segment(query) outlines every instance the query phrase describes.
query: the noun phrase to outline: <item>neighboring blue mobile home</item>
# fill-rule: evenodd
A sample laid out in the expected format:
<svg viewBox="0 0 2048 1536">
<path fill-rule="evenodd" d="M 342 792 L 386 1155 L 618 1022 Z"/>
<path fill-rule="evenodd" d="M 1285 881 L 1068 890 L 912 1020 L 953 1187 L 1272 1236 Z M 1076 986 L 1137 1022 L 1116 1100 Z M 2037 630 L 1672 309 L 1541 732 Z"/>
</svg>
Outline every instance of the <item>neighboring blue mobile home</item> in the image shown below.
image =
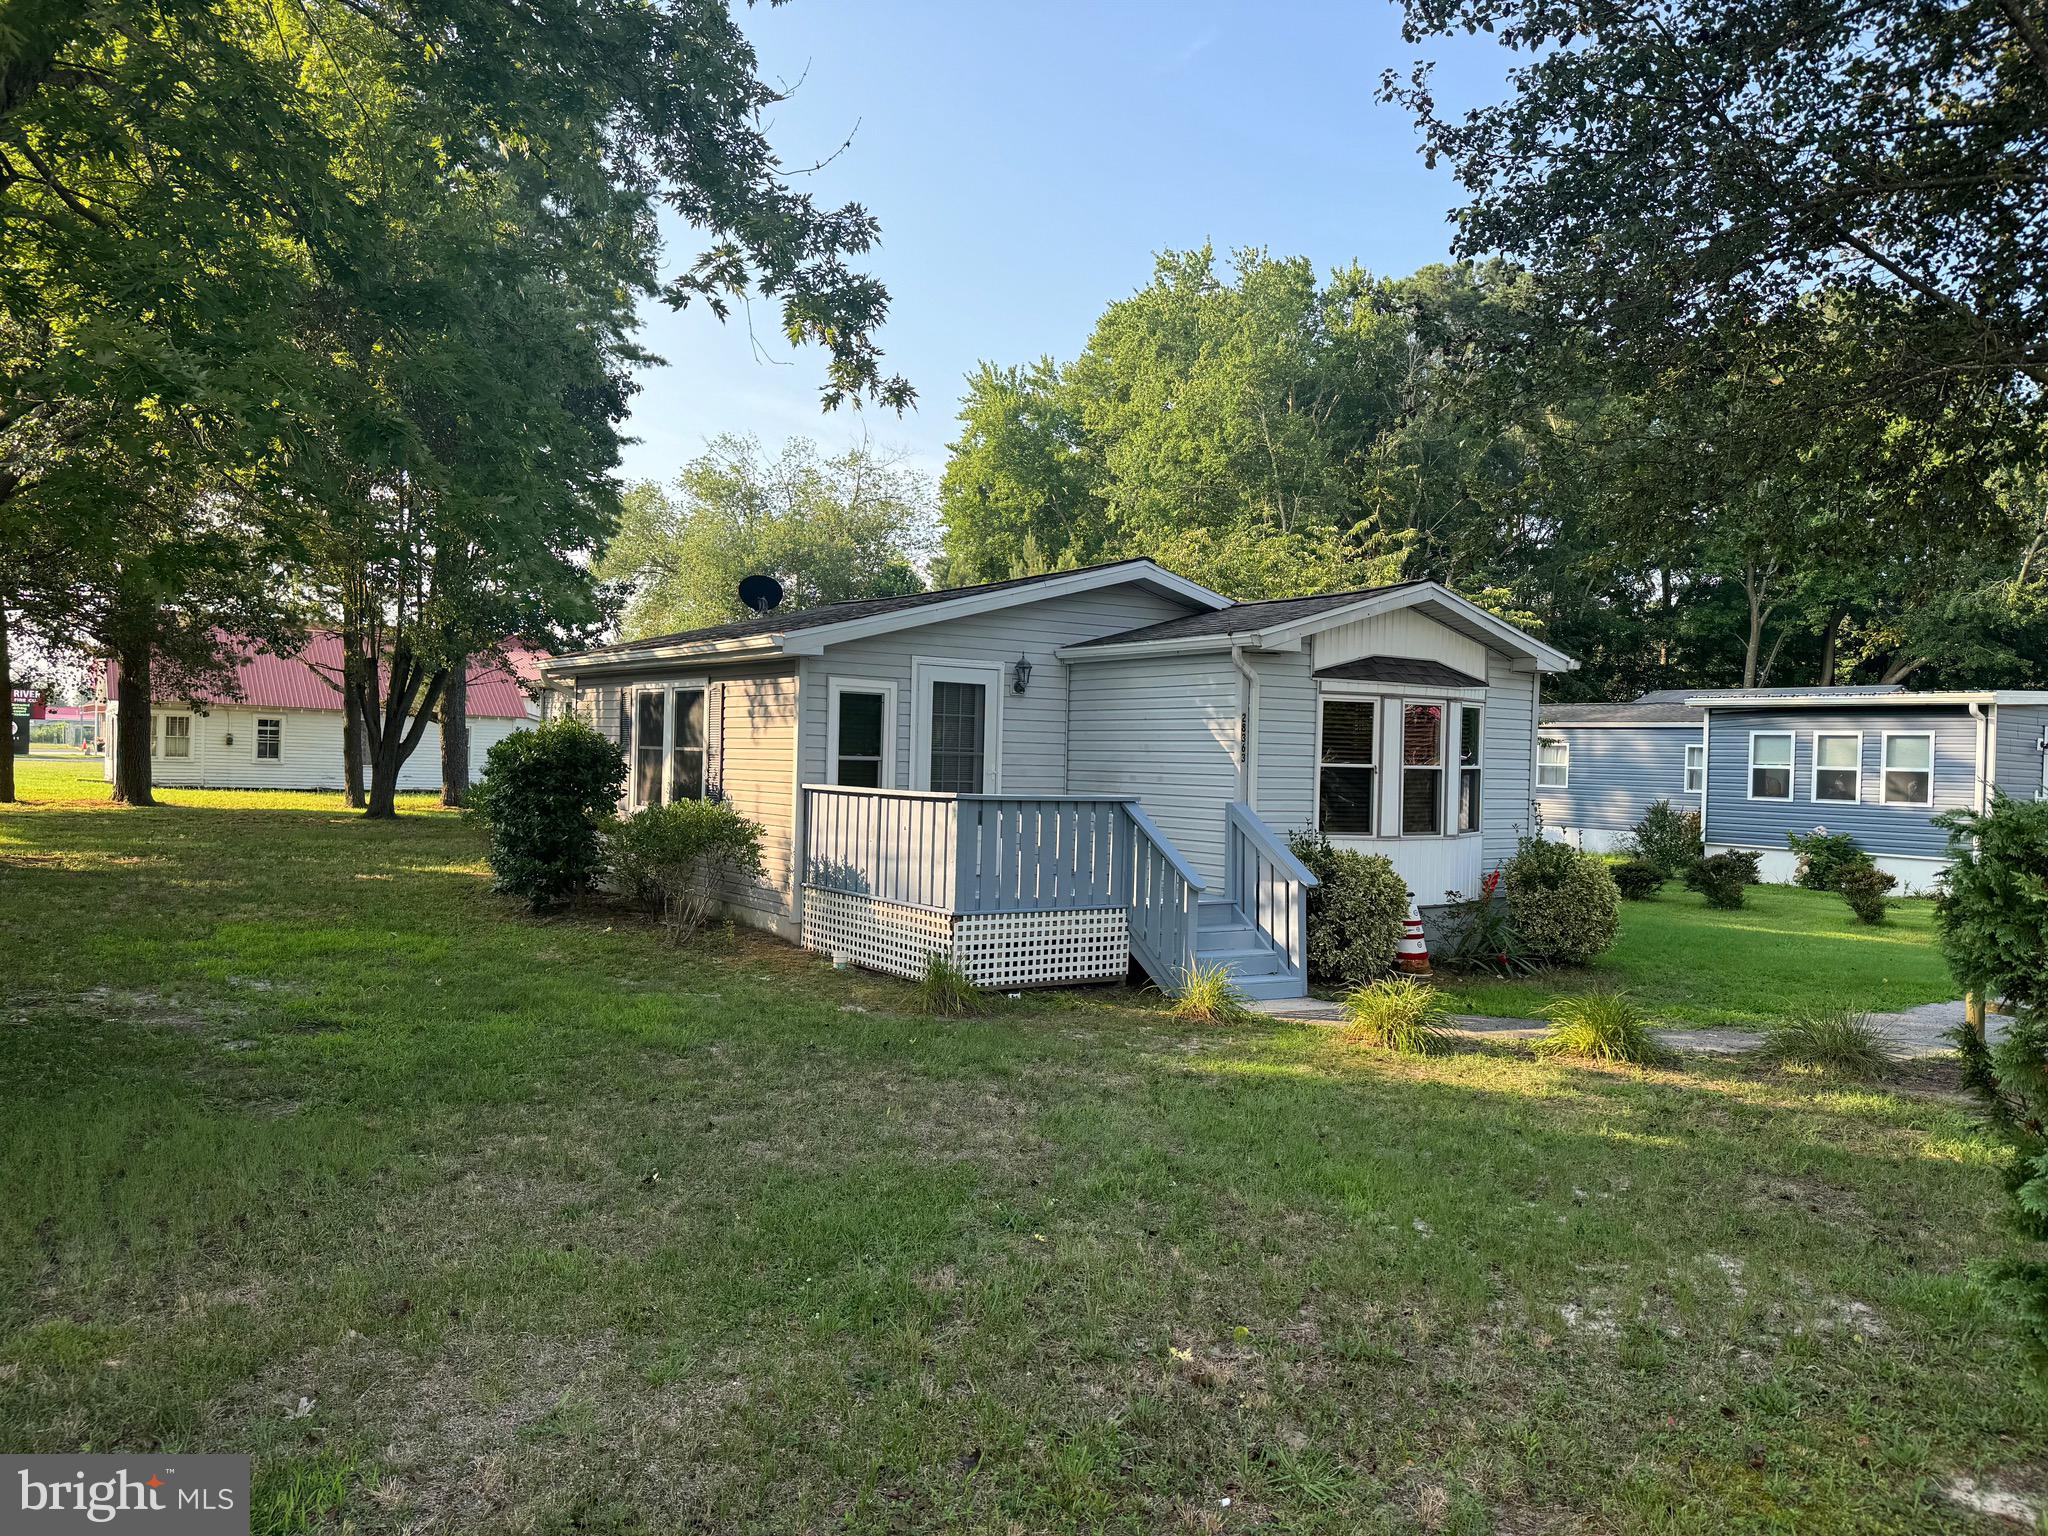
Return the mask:
<svg viewBox="0 0 2048 1536">
<path fill-rule="evenodd" d="M 1615 851 L 1654 801 L 1666 800 L 1683 809 L 1700 810 L 1705 782 L 1705 711 L 1687 702 L 1689 692 L 1647 693 L 1631 704 L 1563 704 L 1546 706 L 1542 712 L 1535 802 L 1546 832 L 1592 852 Z"/>
<path fill-rule="evenodd" d="M 1950 810 L 1983 808 L 1994 789 L 2016 798 L 2048 797 L 2048 691 L 1914 692 L 1890 686 L 1864 689 L 1760 690 L 1648 695 L 1630 706 L 1554 706 L 1543 713 L 1537 799 L 1548 828 L 1584 846 L 1606 848 L 1658 797 L 1701 808 L 1707 850 L 1756 850 L 1767 882 L 1791 881 L 1796 865 L 1787 834 L 1847 833 L 1910 893 L 1929 893 L 1947 862 L 1947 836 L 1934 819 Z M 1689 794 L 1696 781 L 1689 764 L 1674 773 L 1672 740 L 1686 739 L 1704 763 L 1704 804 Z M 1699 723 L 1660 737 L 1655 730 L 1676 707 L 1698 713 Z"/>
</svg>

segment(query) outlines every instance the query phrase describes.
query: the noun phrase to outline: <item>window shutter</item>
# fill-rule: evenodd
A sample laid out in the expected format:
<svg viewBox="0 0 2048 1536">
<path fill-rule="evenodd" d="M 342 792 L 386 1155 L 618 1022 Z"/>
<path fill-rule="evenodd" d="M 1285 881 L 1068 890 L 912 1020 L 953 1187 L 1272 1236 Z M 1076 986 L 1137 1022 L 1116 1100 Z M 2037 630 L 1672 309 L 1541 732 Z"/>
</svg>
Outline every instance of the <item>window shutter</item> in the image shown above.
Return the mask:
<svg viewBox="0 0 2048 1536">
<path fill-rule="evenodd" d="M 723 756 L 725 683 L 715 682 L 707 685 L 705 704 L 705 775 L 706 797 L 714 800 L 723 798 Z"/>
</svg>

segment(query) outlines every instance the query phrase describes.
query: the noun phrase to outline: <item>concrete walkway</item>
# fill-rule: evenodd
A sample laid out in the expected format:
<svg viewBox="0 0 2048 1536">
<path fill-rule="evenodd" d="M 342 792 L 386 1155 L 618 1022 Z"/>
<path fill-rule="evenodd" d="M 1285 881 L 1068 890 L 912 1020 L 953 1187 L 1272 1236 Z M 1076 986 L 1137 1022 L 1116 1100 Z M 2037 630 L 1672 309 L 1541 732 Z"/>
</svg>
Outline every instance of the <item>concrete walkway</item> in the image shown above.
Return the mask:
<svg viewBox="0 0 2048 1536">
<path fill-rule="evenodd" d="M 1911 1060 L 1948 1054 L 1954 1050 L 1945 1035 L 1964 1020 L 1964 1004 L 1960 1000 L 1926 1005 L 1902 1012 L 1871 1015 L 1871 1022 L 1890 1037 L 1901 1059 Z M 1763 1038 L 1754 1032 L 1725 1028 L 1670 1028 L 1653 1031 L 1664 1048 L 1685 1054 L 1734 1055 L 1755 1049 Z M 1454 1032 L 1477 1037 L 1532 1041 L 1549 1028 L 1543 1020 L 1453 1015 Z M 1257 1012 L 1288 1021 L 1340 1026 L 1345 1018 L 1338 1003 L 1319 999 L 1254 1001 L 1250 1006 Z M 2005 1020 L 1994 1014 L 1987 1022 L 1992 1040 L 2002 1033 Z"/>
</svg>

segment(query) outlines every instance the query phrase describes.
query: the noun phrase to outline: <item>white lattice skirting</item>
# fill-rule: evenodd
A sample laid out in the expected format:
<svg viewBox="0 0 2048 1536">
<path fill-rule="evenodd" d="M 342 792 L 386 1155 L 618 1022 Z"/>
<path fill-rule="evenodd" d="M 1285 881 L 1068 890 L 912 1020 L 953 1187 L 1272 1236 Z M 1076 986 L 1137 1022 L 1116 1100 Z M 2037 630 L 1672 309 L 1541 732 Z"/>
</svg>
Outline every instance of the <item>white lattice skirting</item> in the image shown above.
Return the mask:
<svg viewBox="0 0 2048 1536">
<path fill-rule="evenodd" d="M 1122 979 L 1129 965 L 1127 917 L 1122 909 L 971 914 L 951 914 L 884 901 L 868 896 L 806 886 L 802 929 L 804 946 L 861 967 L 912 979 L 922 977 L 931 954 L 945 954 L 979 987 L 1001 989 Z"/>
</svg>

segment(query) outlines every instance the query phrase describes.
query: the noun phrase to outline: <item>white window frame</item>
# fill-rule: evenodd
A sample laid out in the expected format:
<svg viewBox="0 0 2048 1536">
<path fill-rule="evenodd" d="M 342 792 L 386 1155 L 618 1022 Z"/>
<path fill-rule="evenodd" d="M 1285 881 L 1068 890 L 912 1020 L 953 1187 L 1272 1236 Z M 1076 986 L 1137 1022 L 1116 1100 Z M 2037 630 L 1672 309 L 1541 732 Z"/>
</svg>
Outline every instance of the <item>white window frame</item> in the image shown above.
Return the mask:
<svg viewBox="0 0 2048 1536">
<path fill-rule="evenodd" d="M 986 703 L 983 794 L 1001 794 L 1002 713 L 1005 667 L 1003 663 L 944 658 L 917 657 L 913 659 L 911 788 L 921 791 L 930 790 L 931 711 L 932 685 L 938 681 L 984 685 Z"/>
<path fill-rule="evenodd" d="M 1936 734 L 1929 731 L 1887 731 L 1882 733 L 1879 772 L 1879 800 L 1881 805 L 1905 808 L 1930 808 L 1935 802 Z M 1918 801 L 1895 799 L 1890 796 L 1888 778 L 1890 773 L 1889 760 L 1890 744 L 1894 739 L 1923 739 L 1928 743 L 1927 798 Z M 1920 770 L 1899 770 L 1905 772 Z"/>
<path fill-rule="evenodd" d="M 1537 745 L 1536 784 L 1537 789 L 1565 790 L 1570 788 L 1571 743 L 1567 737 L 1546 737 L 1539 736 Z M 1562 750 L 1564 760 L 1558 766 L 1562 768 L 1563 778 L 1555 782 L 1547 781 L 1543 776 L 1547 766 L 1543 760 L 1543 748 L 1551 745 Z"/>
<path fill-rule="evenodd" d="M 1682 774 L 1682 793 L 1687 796 L 1704 794 L 1706 779 L 1706 746 L 1704 742 L 1694 742 L 1685 744 Z"/>
<path fill-rule="evenodd" d="M 1452 756 L 1452 723 L 1456 701 L 1443 698 L 1402 697 L 1394 701 L 1399 712 L 1393 719 L 1394 817 L 1391 831 L 1383 827 L 1382 835 L 1412 840 L 1439 839 L 1449 836 L 1445 828 L 1453 819 L 1450 806 L 1447 802 L 1449 760 Z M 1405 790 L 1407 774 L 1411 772 L 1436 772 L 1439 782 L 1437 802 L 1438 824 L 1432 832 L 1409 832 L 1405 830 Z M 1438 761 L 1434 769 L 1405 762 L 1405 737 L 1406 711 L 1411 707 L 1439 709 Z"/>
<path fill-rule="evenodd" d="M 1862 761 L 1864 733 L 1860 731 L 1843 731 L 1830 730 L 1814 732 L 1809 777 L 1809 792 L 1811 800 L 1817 804 L 1853 805 L 1862 803 L 1863 770 Z M 1856 744 L 1855 772 L 1856 776 L 1856 788 L 1853 796 L 1848 798 L 1824 796 L 1819 792 L 1818 774 L 1822 771 L 1820 743 L 1828 739 L 1852 739 Z M 1842 770 L 1830 769 L 1836 773 Z"/>
<path fill-rule="evenodd" d="M 711 734 L 709 682 L 703 679 L 628 685 L 621 693 L 621 707 L 629 723 L 625 796 L 629 811 L 635 813 L 648 807 L 637 795 L 637 761 L 640 748 L 638 699 L 645 694 L 665 695 L 661 749 L 662 775 L 662 804 L 673 803 L 673 741 L 676 715 L 675 694 L 692 692 L 703 693 L 705 700 L 703 790 L 698 798 L 709 798 L 711 786 L 710 742 Z"/>
<path fill-rule="evenodd" d="M 1782 730 L 1749 731 L 1748 769 L 1745 788 L 1748 801 L 1777 804 L 1793 803 L 1796 798 L 1796 776 L 1797 732 Z M 1787 790 L 1784 796 L 1760 795 L 1755 794 L 1756 774 L 1759 768 L 1775 769 L 1782 766 L 1786 774 Z M 1761 765 L 1756 760 L 1756 743 L 1762 738 L 1782 738 L 1788 742 L 1787 762 L 1783 765 Z"/>
<path fill-rule="evenodd" d="M 1445 816 L 1446 823 L 1457 823 L 1447 835 L 1471 837 L 1483 834 L 1486 799 L 1485 746 L 1485 708 L 1483 703 L 1452 699 L 1447 706 L 1454 720 L 1448 732 L 1450 749 L 1446 752 L 1447 772 L 1457 775 Z M 1467 772 L 1476 775 L 1478 820 L 1470 829 L 1462 827 L 1463 780 Z M 1468 711 L 1478 717 L 1477 748 L 1473 764 L 1467 765 L 1462 762 L 1462 739 L 1464 715 Z"/>
<path fill-rule="evenodd" d="M 286 719 L 281 715 L 255 715 L 252 720 L 250 749 L 252 762 L 282 762 Z M 277 752 L 272 756 L 264 756 L 262 752 L 263 726 L 266 722 L 274 722 L 277 726 Z"/>
<path fill-rule="evenodd" d="M 876 694 L 883 697 L 881 744 L 880 786 L 884 790 L 896 788 L 897 706 L 897 684 L 892 680 L 834 676 L 828 682 L 828 714 L 826 748 L 826 783 L 839 784 L 841 696 L 845 693 Z"/>
<path fill-rule="evenodd" d="M 192 748 L 194 735 L 193 718 L 188 712 L 163 715 L 163 756 L 165 760 L 191 761 L 193 755 Z M 174 722 L 183 722 L 184 733 L 181 739 L 185 747 L 182 753 L 173 754 L 169 749 L 173 734 L 168 727 Z"/>
<path fill-rule="evenodd" d="M 1333 842 L 1375 840 L 1384 833 L 1385 808 L 1382 802 L 1384 771 L 1379 759 L 1385 754 L 1380 735 L 1390 702 L 1386 697 L 1357 690 L 1325 685 L 1317 692 L 1313 749 L 1314 781 L 1312 825 L 1321 833 L 1321 781 L 1324 766 L 1367 768 L 1373 777 L 1370 803 L 1373 831 L 1367 833 L 1345 832 L 1322 833 Z M 1323 760 L 1324 707 L 1331 701 L 1370 704 L 1374 710 L 1371 743 L 1375 761 L 1366 764 L 1344 763 L 1326 765 Z"/>
</svg>

